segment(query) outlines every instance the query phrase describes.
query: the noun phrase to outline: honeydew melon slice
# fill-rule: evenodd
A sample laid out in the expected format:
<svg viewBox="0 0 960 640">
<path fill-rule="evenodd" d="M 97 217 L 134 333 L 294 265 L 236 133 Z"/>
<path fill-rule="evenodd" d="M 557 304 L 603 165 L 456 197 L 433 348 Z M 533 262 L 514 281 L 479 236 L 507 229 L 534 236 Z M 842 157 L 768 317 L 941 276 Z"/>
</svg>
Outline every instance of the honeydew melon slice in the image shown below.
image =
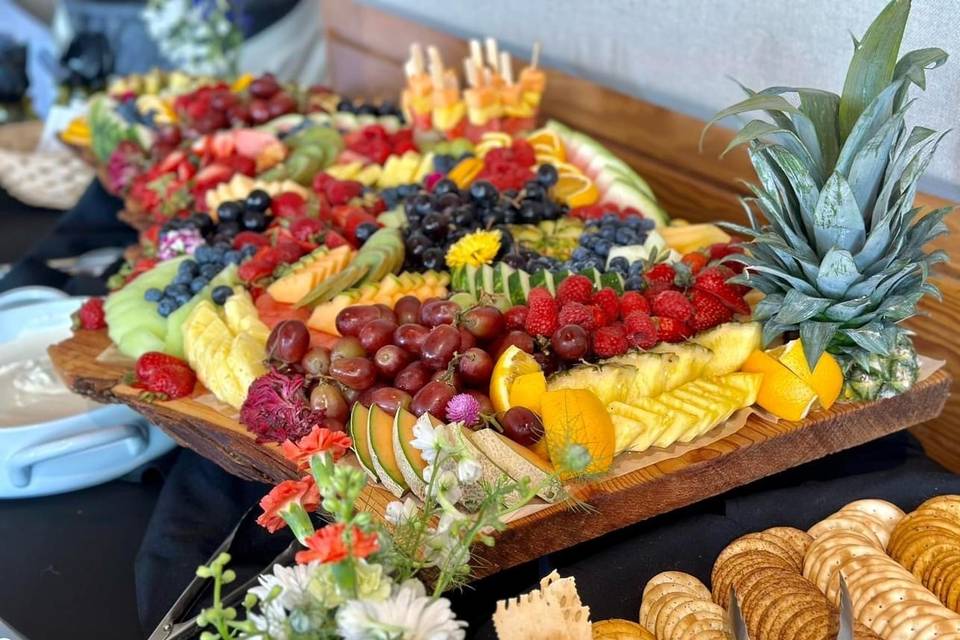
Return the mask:
<svg viewBox="0 0 960 640">
<path fill-rule="evenodd" d="M 475 484 L 462 486 L 463 494 L 460 504 L 469 511 L 476 511 L 485 497 L 487 491 L 485 487 L 496 486 L 507 475 L 465 435 L 465 430 L 457 422 L 438 427 L 440 431 L 450 442 L 462 445 L 471 457 L 481 465 L 481 480 Z M 509 508 L 517 505 L 519 498 L 515 491 L 504 497 L 504 504 Z"/>
<path fill-rule="evenodd" d="M 126 333 L 117 344 L 119 350 L 125 355 L 134 359 L 145 353 L 153 351 L 164 351 L 165 342 L 159 337 L 147 330 L 139 330 L 135 329 Z"/>
<path fill-rule="evenodd" d="M 211 279 L 209 283 L 186 303 L 182 305 L 167 317 L 166 347 L 165 352 L 176 357 L 184 358 L 183 344 L 183 324 L 195 307 L 203 300 L 212 300 L 212 290 L 221 285 L 233 286 L 239 283 L 236 273 L 236 265 L 230 265 L 221 271 L 218 275 Z"/>
</svg>

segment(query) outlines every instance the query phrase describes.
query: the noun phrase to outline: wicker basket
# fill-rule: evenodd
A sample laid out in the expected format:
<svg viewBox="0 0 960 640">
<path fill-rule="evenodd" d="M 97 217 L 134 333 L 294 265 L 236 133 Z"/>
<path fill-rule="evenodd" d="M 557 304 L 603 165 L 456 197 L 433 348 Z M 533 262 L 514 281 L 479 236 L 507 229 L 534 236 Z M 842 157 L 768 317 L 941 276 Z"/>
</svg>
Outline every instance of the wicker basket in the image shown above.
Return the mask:
<svg viewBox="0 0 960 640">
<path fill-rule="evenodd" d="M 63 210 L 69 209 L 75 205 L 94 176 L 93 169 L 71 151 L 38 152 L 34 150 L 42 132 L 42 122 L 32 121 L 0 126 L 0 186 L 17 199 L 31 206 Z"/>
</svg>

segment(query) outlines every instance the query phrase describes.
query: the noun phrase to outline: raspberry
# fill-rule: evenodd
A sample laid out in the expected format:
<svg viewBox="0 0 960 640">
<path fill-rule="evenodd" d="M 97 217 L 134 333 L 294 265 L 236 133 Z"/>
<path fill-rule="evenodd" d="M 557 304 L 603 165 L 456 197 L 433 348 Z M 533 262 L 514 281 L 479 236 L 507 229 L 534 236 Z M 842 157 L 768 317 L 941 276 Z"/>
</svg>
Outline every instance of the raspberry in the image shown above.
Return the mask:
<svg viewBox="0 0 960 640">
<path fill-rule="evenodd" d="M 648 349 L 656 345 L 658 332 L 657 327 L 651 318 L 646 312 L 637 310 L 632 312 L 624 318 L 624 328 L 629 342 L 632 346 L 643 349 Z"/>
<path fill-rule="evenodd" d="M 593 336 L 593 350 L 596 355 L 602 358 L 607 358 L 621 355 L 627 351 L 629 347 L 629 343 L 622 327 L 618 326 L 608 326 L 597 329 Z"/>
<path fill-rule="evenodd" d="M 597 324 L 596 317 L 592 308 L 578 302 L 568 302 L 562 306 L 559 314 L 558 319 L 560 327 L 570 324 L 578 325 L 590 332 L 591 331 L 602 325 Z"/>
<path fill-rule="evenodd" d="M 531 290 L 528 296 L 528 311 L 524 325 L 526 332 L 533 336 L 551 336 L 558 327 L 558 311 L 556 302 L 546 289 L 538 287 Z"/>
<path fill-rule="evenodd" d="M 654 320 L 657 325 L 657 340 L 660 341 L 676 343 L 684 341 L 691 333 L 689 326 L 684 322 L 668 317 L 657 317 Z"/>
<path fill-rule="evenodd" d="M 648 302 L 641 293 L 634 291 L 627 291 L 620 299 L 619 305 L 620 307 L 620 317 L 625 318 L 631 313 L 635 311 L 641 311 L 648 314 L 650 309 Z"/>
<path fill-rule="evenodd" d="M 614 321 L 614 319 L 610 319 L 600 306 L 591 304 L 588 307 L 593 314 L 595 327 L 600 327 L 605 326 Z"/>
<path fill-rule="evenodd" d="M 523 330 L 525 325 L 528 309 L 527 305 L 519 305 L 511 308 L 504 314 L 505 326 L 506 330 Z"/>
<path fill-rule="evenodd" d="M 96 330 L 106 328 L 107 324 L 105 318 L 105 314 L 103 306 L 104 302 L 102 298 L 90 298 L 84 303 L 74 315 L 74 329 Z"/>
<path fill-rule="evenodd" d="M 562 306 L 570 302 L 575 302 L 586 304 L 590 302 L 593 294 L 593 282 L 586 276 L 577 274 L 564 279 L 557 288 L 556 298 L 558 303 Z"/>
<path fill-rule="evenodd" d="M 306 214 L 306 200 L 299 194 L 295 192 L 282 192 L 273 197 L 271 203 L 271 210 L 275 216 L 283 218 L 300 218 Z"/>
<path fill-rule="evenodd" d="M 688 322 L 691 318 L 694 311 L 694 307 L 684 294 L 677 291 L 669 290 L 665 290 L 655 295 L 652 301 L 651 308 L 653 314 L 657 316 L 673 318 L 682 322 Z"/>
<path fill-rule="evenodd" d="M 329 249 L 334 249 L 340 246 L 348 244 L 347 240 L 342 235 L 335 231 L 328 231 L 325 236 L 324 241 L 324 246 Z"/>
<path fill-rule="evenodd" d="M 611 288 L 607 287 L 597 292 L 593 297 L 592 302 L 601 308 L 606 316 L 608 323 L 616 321 L 619 316 L 619 300 L 615 292 Z"/>
</svg>

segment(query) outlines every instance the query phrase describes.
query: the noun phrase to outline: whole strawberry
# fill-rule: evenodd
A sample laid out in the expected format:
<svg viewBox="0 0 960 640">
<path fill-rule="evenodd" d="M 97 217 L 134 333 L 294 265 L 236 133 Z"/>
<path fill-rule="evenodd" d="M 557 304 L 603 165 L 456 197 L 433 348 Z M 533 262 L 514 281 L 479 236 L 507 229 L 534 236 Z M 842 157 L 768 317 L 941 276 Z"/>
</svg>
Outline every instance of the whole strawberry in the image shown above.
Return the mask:
<svg viewBox="0 0 960 640">
<path fill-rule="evenodd" d="M 140 356 L 136 362 L 135 373 L 137 379 L 135 386 L 143 389 L 164 399 L 174 399 L 191 395 L 196 382 L 196 374 L 185 361 L 161 352 L 147 352 Z"/>
<path fill-rule="evenodd" d="M 716 265 L 703 270 L 695 278 L 693 288 L 713 295 L 736 313 L 746 315 L 750 314 L 750 307 L 745 301 L 740 291 L 735 285 L 726 283 L 734 274 L 731 270 L 723 265 Z"/>
<path fill-rule="evenodd" d="M 599 328 L 593 335 L 593 350 L 596 355 L 602 358 L 609 358 L 626 353 L 629 347 L 629 343 L 623 327 L 618 325 L 612 325 Z"/>
<path fill-rule="evenodd" d="M 107 326 L 103 304 L 104 300 L 101 298 L 89 298 L 72 316 L 73 329 L 96 330 L 106 328 Z"/>
<path fill-rule="evenodd" d="M 650 310 L 649 304 L 643 294 L 636 291 L 629 291 L 624 293 L 619 302 L 620 310 L 620 317 L 625 318 L 631 313 L 635 311 L 641 311 L 648 314 Z"/>
<path fill-rule="evenodd" d="M 632 312 L 625 317 L 623 324 L 627 339 L 631 346 L 642 349 L 650 349 L 658 342 L 658 332 L 657 327 L 650 316 L 646 312 L 638 310 Z"/>
<path fill-rule="evenodd" d="M 701 271 L 706 266 L 709 261 L 707 255 L 699 251 L 695 251 L 682 255 L 681 262 L 687 266 L 692 274 L 695 275 Z"/>
<path fill-rule="evenodd" d="M 518 305 L 507 310 L 504 314 L 505 327 L 507 331 L 516 330 L 524 330 L 526 318 L 528 313 L 528 307 L 525 305 Z"/>
<path fill-rule="evenodd" d="M 524 325 L 526 332 L 533 336 L 550 337 L 558 327 L 558 313 L 557 302 L 545 288 L 537 287 L 530 290 L 528 297 L 528 310 Z"/>
<path fill-rule="evenodd" d="M 558 304 L 562 307 L 570 302 L 577 302 L 583 304 L 589 303 L 593 294 L 593 282 L 587 277 L 583 275 L 577 274 L 568 277 L 561 282 L 556 291 L 556 297 Z"/>
<path fill-rule="evenodd" d="M 669 317 L 657 317 L 653 319 L 657 327 L 657 341 L 676 343 L 686 340 L 691 334 L 691 329 L 686 323 Z"/>
<path fill-rule="evenodd" d="M 600 307 L 603 311 L 607 319 L 606 325 L 616 321 L 619 317 L 620 309 L 619 300 L 616 293 L 611 288 L 606 287 L 594 294 L 592 299 L 592 303 Z"/>
<path fill-rule="evenodd" d="M 729 321 L 733 319 L 733 311 L 710 293 L 694 289 L 690 298 L 694 311 L 690 324 L 694 332 L 700 332 Z"/>
<path fill-rule="evenodd" d="M 654 293 L 675 287 L 675 279 L 677 275 L 676 271 L 673 266 L 666 263 L 658 263 L 648 270 L 644 275 L 647 287 L 647 293 Z"/>
<path fill-rule="evenodd" d="M 684 294 L 677 291 L 669 290 L 658 292 L 651 301 L 651 310 L 654 315 L 659 316 L 672 318 L 684 322 L 688 322 L 693 315 L 694 307 Z"/>
</svg>

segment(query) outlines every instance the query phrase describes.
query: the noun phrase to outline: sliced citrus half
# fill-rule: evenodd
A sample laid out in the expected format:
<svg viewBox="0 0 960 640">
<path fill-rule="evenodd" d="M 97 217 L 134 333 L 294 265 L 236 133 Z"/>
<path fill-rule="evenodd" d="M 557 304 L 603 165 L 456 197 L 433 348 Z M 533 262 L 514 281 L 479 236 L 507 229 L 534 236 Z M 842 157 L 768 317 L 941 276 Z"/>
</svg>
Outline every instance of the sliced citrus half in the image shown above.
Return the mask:
<svg viewBox="0 0 960 640">
<path fill-rule="evenodd" d="M 770 353 L 792 372 L 814 390 L 821 405 L 825 408 L 829 409 L 837 399 L 842 391 L 844 380 L 843 374 L 840 366 L 832 355 L 828 353 L 823 353 L 811 373 L 806 357 L 801 339 L 796 339 Z"/>
<path fill-rule="evenodd" d="M 764 409 L 785 420 L 798 421 L 806 417 L 817 398 L 816 392 L 785 365 L 766 352 L 757 350 L 750 355 L 741 367 L 741 371 L 764 374 L 757 396 L 756 402 Z"/>
<path fill-rule="evenodd" d="M 561 174 L 556 184 L 553 188 L 553 196 L 573 208 L 588 206 L 594 204 L 600 197 L 599 191 L 591 179 L 583 175 Z"/>
<path fill-rule="evenodd" d="M 540 129 L 528 135 L 526 139 L 531 145 L 537 153 L 543 153 L 551 156 L 562 162 L 566 160 L 565 148 L 559 136 L 556 132 L 546 129 Z"/>
<path fill-rule="evenodd" d="M 510 345 L 501 355 L 498 359 L 491 376 L 490 389 L 490 398 L 495 410 L 499 412 L 504 412 L 512 406 L 514 384 L 522 377 L 537 373 L 543 381 L 543 389 L 540 393 L 546 390 L 545 378 L 539 365 L 534 358 L 514 345 Z M 516 396 L 518 401 L 528 397 L 528 389 L 532 389 L 536 386 L 535 378 L 524 378 L 523 385 L 517 389 Z M 539 408 L 539 397 L 535 406 Z"/>
</svg>

